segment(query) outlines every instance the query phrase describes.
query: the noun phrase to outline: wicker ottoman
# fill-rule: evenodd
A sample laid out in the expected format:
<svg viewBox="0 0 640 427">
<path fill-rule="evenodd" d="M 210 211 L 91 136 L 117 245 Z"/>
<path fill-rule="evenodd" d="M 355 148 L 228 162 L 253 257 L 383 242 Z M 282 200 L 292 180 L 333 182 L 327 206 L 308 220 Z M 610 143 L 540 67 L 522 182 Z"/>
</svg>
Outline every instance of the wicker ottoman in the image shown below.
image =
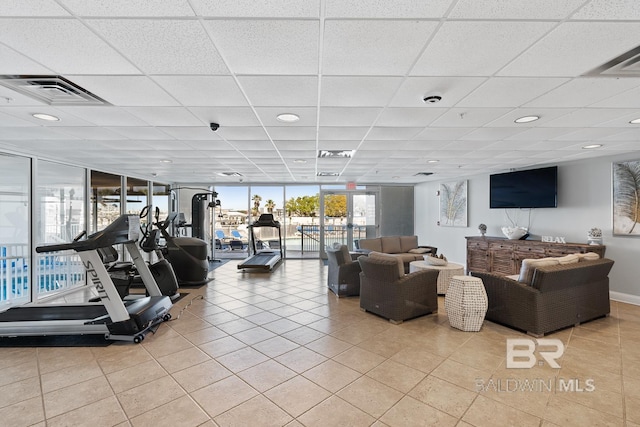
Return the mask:
<svg viewBox="0 0 640 427">
<path fill-rule="evenodd" d="M 451 278 L 450 284 L 445 297 L 445 309 L 451 326 L 464 331 L 478 331 L 481 329 L 488 306 L 488 302 L 487 295 L 482 280 L 478 278 L 469 276 L 455 276 Z"/>
</svg>

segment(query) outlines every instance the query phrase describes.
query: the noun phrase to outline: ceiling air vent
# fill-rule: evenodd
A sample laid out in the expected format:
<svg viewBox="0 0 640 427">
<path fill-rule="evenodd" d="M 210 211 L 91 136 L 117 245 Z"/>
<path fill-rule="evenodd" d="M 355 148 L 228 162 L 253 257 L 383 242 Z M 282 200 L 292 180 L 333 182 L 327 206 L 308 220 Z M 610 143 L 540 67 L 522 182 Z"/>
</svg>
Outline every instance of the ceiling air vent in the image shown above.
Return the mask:
<svg viewBox="0 0 640 427">
<path fill-rule="evenodd" d="M 345 159 L 350 158 L 353 156 L 354 150 L 319 150 L 318 153 L 318 158 L 341 158 Z"/>
<path fill-rule="evenodd" d="M 640 46 L 639 46 L 631 50 L 596 68 L 590 71 L 585 75 L 589 76 L 616 77 L 640 77 Z"/>
<path fill-rule="evenodd" d="M 319 177 L 324 177 L 339 176 L 339 173 L 335 172 L 318 172 L 317 175 Z"/>
<path fill-rule="evenodd" d="M 0 84 L 24 95 L 53 106 L 77 106 L 75 105 L 89 106 L 110 105 L 108 102 L 95 95 L 61 76 L 53 75 L 49 76 L 43 75 L 32 76 L 24 75 L 0 75 Z"/>
</svg>

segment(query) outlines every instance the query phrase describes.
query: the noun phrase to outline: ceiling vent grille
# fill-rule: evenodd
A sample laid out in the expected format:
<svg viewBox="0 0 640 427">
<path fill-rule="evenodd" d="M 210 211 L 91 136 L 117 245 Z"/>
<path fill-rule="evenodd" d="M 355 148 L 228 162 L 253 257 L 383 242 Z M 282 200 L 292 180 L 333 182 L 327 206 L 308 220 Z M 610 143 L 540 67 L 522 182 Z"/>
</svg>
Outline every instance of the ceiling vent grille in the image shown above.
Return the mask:
<svg viewBox="0 0 640 427">
<path fill-rule="evenodd" d="M 319 177 L 326 177 L 339 176 L 339 173 L 335 172 L 318 172 L 317 175 Z"/>
<path fill-rule="evenodd" d="M 585 75 L 589 76 L 616 77 L 640 77 L 640 46 L 639 46 L 631 50 L 596 68 L 590 71 Z"/>
<path fill-rule="evenodd" d="M 318 158 L 338 158 L 347 159 L 352 157 L 354 153 L 354 150 L 319 150 L 318 153 Z"/>
<path fill-rule="evenodd" d="M 24 75 L 0 75 L 0 84 L 24 95 L 52 106 L 91 106 L 110 105 L 108 102 L 77 85 L 61 76 L 53 75 L 38 75 L 34 76 Z"/>
</svg>

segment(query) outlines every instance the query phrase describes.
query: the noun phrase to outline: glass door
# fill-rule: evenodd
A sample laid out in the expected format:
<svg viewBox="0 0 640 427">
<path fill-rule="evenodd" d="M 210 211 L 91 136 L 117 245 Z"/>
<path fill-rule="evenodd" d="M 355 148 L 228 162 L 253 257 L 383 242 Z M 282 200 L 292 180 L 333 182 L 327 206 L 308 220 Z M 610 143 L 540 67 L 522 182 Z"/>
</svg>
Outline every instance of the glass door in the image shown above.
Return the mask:
<svg viewBox="0 0 640 427">
<path fill-rule="evenodd" d="M 378 223 L 378 197 L 377 192 L 369 191 L 323 190 L 321 194 L 320 206 L 321 210 L 320 216 L 322 224 L 320 228 L 320 241 L 321 257 L 326 258 L 324 247 L 338 243 L 347 245 L 350 251 L 355 249 L 357 240 L 365 238 L 377 237 Z"/>
</svg>

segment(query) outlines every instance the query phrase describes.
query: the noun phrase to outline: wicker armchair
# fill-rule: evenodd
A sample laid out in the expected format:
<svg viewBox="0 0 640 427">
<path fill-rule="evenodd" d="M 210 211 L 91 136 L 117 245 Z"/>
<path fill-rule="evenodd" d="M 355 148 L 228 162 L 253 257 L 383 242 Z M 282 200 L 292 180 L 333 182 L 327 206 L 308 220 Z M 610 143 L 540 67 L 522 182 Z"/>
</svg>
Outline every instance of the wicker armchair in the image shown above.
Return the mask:
<svg viewBox="0 0 640 427">
<path fill-rule="evenodd" d="M 437 312 L 438 307 L 437 284 L 438 270 L 422 270 L 401 276 L 399 272 L 398 261 L 393 259 L 383 259 L 360 256 L 358 261 L 362 269 L 360 276 L 360 306 L 362 310 L 371 312 L 388 319 L 393 323 L 401 323 L 405 320 L 428 314 Z"/>
<path fill-rule="evenodd" d="M 357 296 L 360 292 L 360 278 L 359 274 L 361 270 L 359 263 L 353 261 L 346 245 L 336 245 L 332 247 L 327 246 L 326 251 L 328 259 L 328 275 L 327 279 L 329 289 L 335 293 L 337 297 L 350 296 Z"/>
<path fill-rule="evenodd" d="M 553 266 L 539 267 L 535 270 L 532 283 L 528 285 L 506 277 L 491 273 L 472 272 L 471 274 L 482 279 L 488 298 L 488 309 L 485 319 L 526 332 L 531 335 L 538 336 L 607 315 L 610 311 L 609 288 L 609 280 L 608 275 L 615 261 L 605 259 Z"/>
</svg>

